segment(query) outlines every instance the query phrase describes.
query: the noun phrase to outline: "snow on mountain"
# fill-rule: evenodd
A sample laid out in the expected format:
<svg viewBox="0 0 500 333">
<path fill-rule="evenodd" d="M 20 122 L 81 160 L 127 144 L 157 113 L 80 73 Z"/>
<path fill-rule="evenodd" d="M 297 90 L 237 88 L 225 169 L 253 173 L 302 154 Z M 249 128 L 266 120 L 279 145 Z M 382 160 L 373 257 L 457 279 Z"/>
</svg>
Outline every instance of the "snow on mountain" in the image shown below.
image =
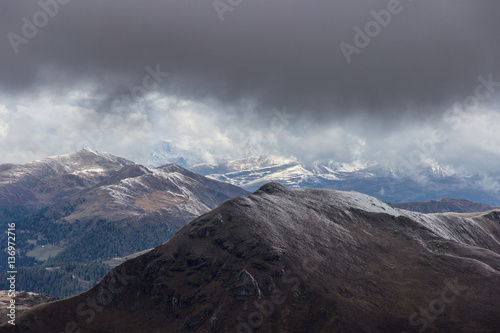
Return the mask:
<svg viewBox="0 0 500 333">
<path fill-rule="evenodd" d="M 428 228 L 437 235 L 445 239 L 454 241 L 473 246 L 484 246 L 483 240 L 493 241 L 500 248 L 500 242 L 496 241 L 489 232 L 474 220 L 469 218 L 445 215 L 431 214 L 427 214 L 394 208 L 372 196 L 352 191 L 341 191 L 318 189 L 296 189 L 297 193 L 306 198 L 310 196 L 316 198 L 320 197 L 324 200 L 323 205 L 329 205 L 344 211 L 347 215 L 352 208 L 372 213 L 384 213 L 395 217 L 399 217 L 403 216 L 416 222 L 424 228 Z"/>
<path fill-rule="evenodd" d="M 72 189 L 76 192 L 49 203 L 55 210 L 62 209 L 69 204 L 72 208 L 71 213 L 65 216 L 65 221 L 92 221 L 103 219 L 115 221 L 133 216 L 140 216 L 154 212 L 163 214 L 166 219 L 168 215 L 171 220 L 177 220 L 184 223 L 193 218 L 210 210 L 224 200 L 247 193 L 242 189 L 229 184 L 225 184 L 196 174 L 179 166 L 172 164 L 153 169 L 137 164 L 129 164 L 115 171 L 100 182 L 89 187 Z M 46 192 L 46 188 L 42 186 L 40 192 Z M 52 186 L 50 182 L 44 186 Z"/>
<path fill-rule="evenodd" d="M 187 167 L 198 164 L 210 162 L 214 162 L 219 163 L 221 160 L 210 152 L 205 151 L 196 148 L 192 149 L 183 149 L 171 141 L 167 140 L 162 140 L 154 144 L 150 151 L 138 155 L 133 158 L 136 162 L 152 168 L 167 164 L 175 163 L 176 164 L 183 167 Z"/>
<path fill-rule="evenodd" d="M 305 164 L 293 157 L 283 157 L 262 155 L 216 164 L 204 164 L 194 165 L 189 169 L 211 178 L 230 183 L 252 191 L 269 182 L 277 182 L 288 187 L 301 187 L 324 188 L 344 190 L 353 190 L 371 195 L 387 202 L 418 201 L 426 201 L 445 197 L 452 198 L 460 198 L 492 205 L 500 205 L 500 191 L 492 191 L 484 185 L 484 177 L 469 174 L 461 170 L 456 170 L 448 166 L 443 166 L 431 160 L 427 160 L 419 166 L 411 166 L 396 168 L 356 160 L 349 162 L 337 162 L 333 160 L 321 161 Z"/>
<path fill-rule="evenodd" d="M 359 161 L 354 161 L 351 163 L 339 163 L 332 161 L 322 162 L 316 162 L 309 166 L 302 163 L 292 156 L 287 158 L 278 156 L 260 155 L 223 163 L 217 165 L 203 164 L 195 165 L 189 169 L 212 178 L 227 182 L 250 190 L 254 190 L 266 183 L 275 181 L 290 187 L 321 187 L 325 182 L 338 181 L 342 179 L 344 174 L 349 173 L 356 173 L 366 176 L 371 174 L 366 170 L 374 164 L 363 163 Z"/>
<path fill-rule="evenodd" d="M 24 178 L 33 178 L 42 181 L 58 175 L 76 175 L 85 178 L 91 182 L 95 176 L 100 177 L 105 174 L 115 171 L 126 165 L 134 163 L 125 159 L 106 153 L 99 153 L 90 149 L 86 148 L 75 153 L 64 155 L 49 157 L 22 165 L 19 165 L 5 172 L 0 172 L 0 184 L 10 183 L 14 181 L 18 181 Z"/>
<path fill-rule="evenodd" d="M 116 171 L 134 162 L 106 153 L 100 153 L 87 148 L 71 154 L 49 157 L 21 165 L 6 165 L 0 166 L 0 211 L 8 210 L 12 207 L 19 206 L 38 208 L 60 198 L 73 194 L 83 189 L 88 188 L 102 181 Z"/>
<path fill-rule="evenodd" d="M 56 175 L 71 174 L 80 176 L 86 178 L 90 181 L 96 176 L 100 177 L 104 174 L 107 174 L 133 162 L 113 155 L 108 153 L 101 153 L 85 148 L 77 152 L 70 154 L 48 157 L 22 165 L 17 165 L 5 171 L 0 171 L 0 184 L 4 184 L 30 177 L 35 178 L 40 181 L 48 179 Z"/>
<path fill-rule="evenodd" d="M 134 252 L 160 244 L 192 219 L 214 208 L 222 202 L 236 196 L 249 194 L 243 189 L 207 178 L 174 164 L 165 165 L 157 168 L 149 168 L 109 154 L 85 149 L 73 154 L 51 157 L 19 166 L 5 165 L 0 167 L 0 222 L 17 220 L 27 240 L 45 240 L 48 244 L 59 246 L 62 251 L 58 255 L 61 260 L 92 260 L 111 255 L 121 255 Z M 88 246 L 89 238 L 95 243 L 97 248 Z M 21 253 L 19 257 L 27 258 L 27 253 Z"/>
<path fill-rule="evenodd" d="M 311 189 L 307 188 L 295 189 L 288 189 L 277 183 L 270 183 L 261 187 L 259 190 L 271 194 L 267 199 L 272 201 L 276 205 L 282 207 L 286 210 L 292 210 L 292 207 L 286 207 L 282 197 L 293 194 L 303 199 L 306 206 L 313 207 L 333 207 L 347 215 L 351 215 L 353 209 L 365 212 L 379 214 L 387 214 L 396 218 L 400 217 L 404 217 L 415 222 L 423 228 L 430 230 L 441 238 L 472 246 L 484 247 L 492 244 L 500 250 L 500 243 L 488 229 L 488 227 L 471 218 L 442 214 L 427 214 L 395 208 L 387 204 L 372 196 L 357 192 L 351 191 L 342 191 L 323 189 Z"/>
<path fill-rule="evenodd" d="M 178 210 L 184 211 L 186 215 L 198 216 L 210 210 L 210 207 L 202 202 L 195 192 L 202 184 L 193 179 L 178 172 L 167 172 L 157 169 L 149 169 L 142 166 L 137 166 L 145 170 L 144 174 L 133 178 L 126 178 L 121 180 L 117 183 L 112 185 L 103 186 L 100 190 L 107 192 L 111 197 L 116 210 L 124 209 L 134 211 L 138 214 L 150 211 L 161 210 L 165 211 L 173 207 Z"/>
<path fill-rule="evenodd" d="M 261 155 L 223 163 L 216 165 L 202 164 L 191 167 L 191 170 L 217 180 L 227 182 L 242 187 L 253 190 L 268 182 L 277 181 L 291 187 L 299 187 L 305 183 L 313 183 L 317 181 L 315 178 L 315 172 L 307 169 L 294 158 L 287 158 L 275 156 Z"/>
<path fill-rule="evenodd" d="M 297 159 L 293 158 L 288 158 L 276 156 L 264 155 L 254 156 L 236 160 L 223 163 L 217 166 L 217 170 L 222 171 L 226 173 L 231 172 L 238 172 L 251 170 L 258 169 L 264 169 L 276 167 L 280 167 L 288 165 L 294 165 L 298 164 Z"/>
<path fill-rule="evenodd" d="M 325 162 L 316 162 L 312 165 L 319 170 L 324 170 L 328 172 L 326 173 L 344 172 L 348 173 L 361 171 L 367 169 L 368 167 L 376 165 L 376 163 L 366 163 L 359 161 L 353 161 L 349 163 L 341 162 L 336 162 L 332 160 L 329 160 Z"/>
<path fill-rule="evenodd" d="M 406 211 L 394 208 L 374 197 L 361 193 L 353 191 L 341 191 L 322 189 L 294 189 L 297 194 L 305 197 L 309 196 L 320 197 L 324 199 L 324 203 L 342 210 L 347 211 L 353 209 L 357 209 L 373 213 L 383 213 L 391 215 L 395 217 L 405 215 Z"/>
</svg>

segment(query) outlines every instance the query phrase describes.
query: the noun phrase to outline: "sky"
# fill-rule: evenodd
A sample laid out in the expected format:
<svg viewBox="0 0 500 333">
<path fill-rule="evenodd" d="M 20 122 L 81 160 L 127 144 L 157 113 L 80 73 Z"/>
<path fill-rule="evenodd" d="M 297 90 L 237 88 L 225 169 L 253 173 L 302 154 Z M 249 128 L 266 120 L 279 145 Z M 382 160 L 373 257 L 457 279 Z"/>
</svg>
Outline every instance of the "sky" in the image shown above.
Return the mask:
<svg viewBox="0 0 500 333">
<path fill-rule="evenodd" d="M 169 140 L 183 149 L 203 151 L 207 161 L 238 158 L 258 154 L 293 156 L 305 161 L 330 159 L 341 162 L 356 160 L 399 166 L 409 163 L 414 166 L 432 163 L 476 173 L 494 173 L 500 159 L 500 34 L 500 2 L 496 0 L 388 0 L 337 0 L 333 1 L 263 0 L 144 0 L 54 0 L 26 1 L 0 0 L 0 163 L 25 163 L 45 156 L 69 153 L 87 147 L 132 159 L 151 150 L 157 140 Z"/>
</svg>

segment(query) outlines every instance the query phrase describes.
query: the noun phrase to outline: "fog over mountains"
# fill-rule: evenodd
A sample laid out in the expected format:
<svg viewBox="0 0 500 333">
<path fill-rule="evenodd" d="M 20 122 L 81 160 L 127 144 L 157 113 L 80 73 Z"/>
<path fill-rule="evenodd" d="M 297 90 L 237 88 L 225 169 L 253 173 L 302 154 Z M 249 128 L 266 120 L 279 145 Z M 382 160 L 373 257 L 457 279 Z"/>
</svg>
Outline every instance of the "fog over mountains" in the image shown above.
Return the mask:
<svg viewBox="0 0 500 333">
<path fill-rule="evenodd" d="M 400 169 L 367 162 L 355 161 L 348 163 L 340 163 L 332 160 L 304 163 L 294 158 L 287 158 L 276 156 L 262 155 L 216 164 L 204 164 L 194 165 L 190 169 L 211 178 L 237 185 L 251 191 L 268 182 L 277 182 L 290 187 L 301 187 L 324 188 L 347 190 L 354 190 L 374 196 L 386 202 L 395 203 L 405 201 L 424 201 L 443 198 L 458 198 L 493 205 L 500 205 L 500 192 L 495 185 L 495 181 L 486 182 L 485 175 L 471 174 L 433 163 L 424 164 L 415 169 L 413 173 L 407 173 Z"/>
</svg>

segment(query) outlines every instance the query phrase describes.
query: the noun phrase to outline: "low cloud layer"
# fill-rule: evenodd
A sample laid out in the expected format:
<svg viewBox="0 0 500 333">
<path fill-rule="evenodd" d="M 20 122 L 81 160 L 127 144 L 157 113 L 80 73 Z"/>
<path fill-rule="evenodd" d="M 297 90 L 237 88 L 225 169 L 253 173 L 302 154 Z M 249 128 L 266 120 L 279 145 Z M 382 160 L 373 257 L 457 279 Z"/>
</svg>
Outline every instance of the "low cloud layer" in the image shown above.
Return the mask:
<svg viewBox="0 0 500 333">
<path fill-rule="evenodd" d="M 85 144 L 128 157 L 153 145 L 157 139 L 170 139 L 185 147 L 203 147 L 229 159 L 255 153 L 294 155 L 306 160 L 322 158 L 375 160 L 398 164 L 400 158 L 437 133 L 445 134 L 447 140 L 436 142 L 430 158 L 442 163 L 479 170 L 487 168 L 480 160 L 495 163 L 500 156 L 496 131 L 500 91 L 500 51 L 499 1 L 413 1 L 409 0 L 369 1 L 226 1 L 148 1 L 116 0 L 96 1 L 43 0 L 39 1 L 3 1 L 0 5 L 0 45 L 2 61 L 0 65 L 0 162 L 24 162 L 50 154 L 68 153 Z"/>
</svg>

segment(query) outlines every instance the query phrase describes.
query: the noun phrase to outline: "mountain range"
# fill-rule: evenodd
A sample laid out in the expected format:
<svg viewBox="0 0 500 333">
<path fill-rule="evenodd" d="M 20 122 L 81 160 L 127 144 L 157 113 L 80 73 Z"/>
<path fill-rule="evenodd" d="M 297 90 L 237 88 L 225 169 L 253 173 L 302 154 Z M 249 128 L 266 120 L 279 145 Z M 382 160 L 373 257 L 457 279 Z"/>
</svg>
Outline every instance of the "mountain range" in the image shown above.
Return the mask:
<svg viewBox="0 0 500 333">
<path fill-rule="evenodd" d="M 470 213 L 491 211 L 496 209 L 500 209 L 500 207 L 491 206 L 480 203 L 477 203 L 462 199 L 454 199 L 444 198 L 442 199 L 434 200 L 423 202 L 404 202 L 392 204 L 391 206 L 397 208 L 425 213 L 447 213 L 451 212 L 460 213 Z"/>
<path fill-rule="evenodd" d="M 242 196 L 226 201 L 213 210 L 195 219 L 164 244 L 113 269 L 95 287 L 76 297 L 41 305 L 23 313 L 17 318 L 16 326 L 2 325 L 0 332 L 121 332 L 435 332 L 460 332 L 495 333 L 500 331 L 498 304 L 500 296 L 500 212 L 476 213 L 467 218 L 448 214 L 428 215 L 394 208 L 375 198 L 361 193 L 320 189 L 288 189 L 275 182 L 263 186 L 250 196 Z"/>
<path fill-rule="evenodd" d="M 398 167 L 389 162 L 382 164 L 375 162 L 355 160 L 341 162 L 330 159 L 305 162 L 293 156 L 258 155 L 237 159 L 198 149 L 184 149 L 174 142 L 167 140 L 159 140 L 147 151 L 138 155 L 130 156 L 131 159 L 149 167 L 154 168 L 165 164 L 174 163 L 211 178 L 230 183 L 250 191 L 254 191 L 264 184 L 270 182 L 277 182 L 289 187 L 326 188 L 344 190 L 354 190 L 374 196 L 386 202 L 392 203 L 437 200 L 443 198 L 455 198 L 484 203 L 493 206 L 500 206 L 500 174 L 478 174 L 440 164 L 432 160 L 424 160 L 417 164 L 401 160 Z"/>
<path fill-rule="evenodd" d="M 106 153 L 84 149 L 72 154 L 50 157 L 22 165 L 0 164 L 0 222 L 16 222 L 19 234 L 17 262 L 20 269 L 21 289 L 66 297 L 85 290 L 99 281 L 106 271 L 129 258 L 134 258 L 145 251 L 166 241 L 191 220 L 213 209 L 226 200 L 249 193 L 241 188 L 221 181 L 227 181 L 251 189 L 267 181 L 277 180 L 289 187 L 310 187 L 357 188 L 366 192 L 377 189 L 381 182 L 390 180 L 400 193 L 415 191 L 415 182 L 397 177 L 382 179 L 380 175 L 386 171 L 373 164 L 354 163 L 316 163 L 308 167 L 295 159 L 272 156 L 257 156 L 216 165 L 198 164 L 189 170 L 172 163 L 152 168 Z M 497 208 L 460 199 L 440 199 L 427 202 L 411 202 L 391 204 L 395 207 L 428 213 L 458 212 L 463 213 L 491 210 Z M 459 179 L 453 170 L 428 169 L 435 179 L 448 179 L 438 193 L 445 193 Z M 163 142 L 172 151 L 171 157 L 180 151 L 169 143 Z M 2 251 L 0 266 L 6 263 L 6 253 Z M 436 195 L 435 187 L 429 186 L 430 195 Z M 420 183 L 423 193 L 426 187 Z M 9 288 L 1 283 L 0 288 Z"/>
<path fill-rule="evenodd" d="M 21 214 L 34 211 L 77 193 L 82 190 L 93 186 L 109 177 L 112 173 L 134 162 L 106 153 L 97 153 L 89 149 L 84 149 L 72 154 L 49 157 L 22 165 L 10 164 L 0 164 L 0 219 L 8 214 L 12 214 L 16 211 Z"/>
<path fill-rule="evenodd" d="M 20 260 L 29 256 L 44 257 L 45 252 L 50 251 L 53 260 L 72 260 L 80 262 L 126 255 L 161 244 L 192 219 L 212 209 L 225 200 L 248 193 L 238 187 L 201 176 L 174 164 L 166 165 L 152 169 L 110 154 L 84 149 L 72 154 L 51 157 L 21 165 L 0 165 L 0 218 L 1 222 L 14 221 L 18 233 L 23 234 L 18 245 Z"/>
<path fill-rule="evenodd" d="M 442 198 L 457 198 L 496 206 L 500 205 L 500 193 L 495 186 L 495 181 L 482 175 L 473 175 L 429 162 L 418 167 L 411 173 L 373 163 L 354 161 L 347 163 L 336 162 L 332 160 L 310 163 L 304 163 L 293 157 L 286 158 L 278 156 L 259 155 L 217 164 L 200 164 L 192 166 L 188 169 L 211 178 L 230 183 L 250 191 L 254 191 L 264 184 L 270 182 L 277 182 L 288 187 L 309 188 L 322 188 L 344 190 L 352 190 L 371 195 L 390 203 L 436 200 Z"/>
</svg>

